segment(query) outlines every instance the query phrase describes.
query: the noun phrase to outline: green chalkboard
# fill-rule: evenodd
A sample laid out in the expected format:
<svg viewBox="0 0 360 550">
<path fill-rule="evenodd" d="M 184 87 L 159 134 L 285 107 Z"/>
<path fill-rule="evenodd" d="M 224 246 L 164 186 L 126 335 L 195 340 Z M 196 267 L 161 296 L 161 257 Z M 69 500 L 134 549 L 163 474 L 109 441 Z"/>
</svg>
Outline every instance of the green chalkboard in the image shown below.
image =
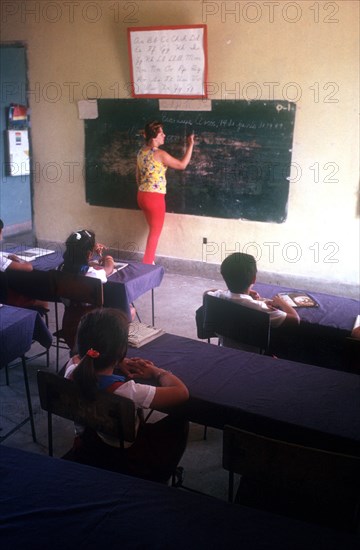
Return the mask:
<svg viewBox="0 0 360 550">
<path fill-rule="evenodd" d="M 167 170 L 167 212 L 222 218 L 245 219 L 281 223 L 286 219 L 288 201 L 292 143 L 296 104 L 285 101 L 212 100 L 211 111 L 160 111 L 158 99 L 105 99 L 98 102 L 99 115 L 97 119 L 85 120 L 86 173 L 86 199 L 90 204 L 131 209 L 137 209 L 135 176 L 136 154 L 144 142 L 141 132 L 147 121 L 157 119 L 163 122 L 166 136 L 165 149 L 176 158 L 184 155 L 187 132 L 195 131 L 195 146 L 191 162 L 185 171 Z"/>
</svg>

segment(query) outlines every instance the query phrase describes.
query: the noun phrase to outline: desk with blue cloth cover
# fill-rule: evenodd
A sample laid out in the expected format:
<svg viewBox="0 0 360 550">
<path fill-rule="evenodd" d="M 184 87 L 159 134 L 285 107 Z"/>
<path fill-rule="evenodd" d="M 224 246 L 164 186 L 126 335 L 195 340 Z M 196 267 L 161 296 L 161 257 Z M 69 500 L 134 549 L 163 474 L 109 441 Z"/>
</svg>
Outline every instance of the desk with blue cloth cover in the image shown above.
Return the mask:
<svg viewBox="0 0 360 550">
<path fill-rule="evenodd" d="M 271 331 L 271 339 L 272 349 L 275 354 L 296 361 L 318 365 L 327 368 L 336 368 L 340 370 L 346 370 L 347 366 L 344 357 L 345 340 L 351 334 L 356 318 L 360 313 L 360 301 L 355 299 L 332 295 L 315 291 L 304 291 L 314 298 L 318 305 L 317 307 L 298 307 L 297 311 L 300 318 L 300 325 L 279 331 L 275 329 Z M 272 284 L 256 283 L 253 288 L 264 298 L 271 298 L 276 294 L 282 292 L 293 292 L 297 289 Z M 358 372 L 360 373 L 360 356 L 359 358 Z"/>
<path fill-rule="evenodd" d="M 4 305 L 0 309 L 0 367 L 4 367 L 15 359 L 25 354 L 31 347 L 33 340 L 38 341 L 44 348 L 49 348 L 52 341 L 52 336 L 42 319 L 39 313 L 33 310 Z"/>
<path fill-rule="evenodd" d="M 360 456 L 360 375 L 295 362 L 223 347 L 169 334 L 165 334 L 138 349 L 129 348 L 128 357 L 139 356 L 153 361 L 157 366 L 171 371 L 187 385 L 190 393 L 189 401 L 177 408 L 177 413 L 184 415 L 191 421 L 221 429 L 227 424 L 266 435 L 280 438 L 297 443 Z"/>
<path fill-rule="evenodd" d="M 34 340 L 38 341 L 43 347 L 47 349 L 51 346 L 52 340 L 52 336 L 38 312 L 28 309 L 2 305 L 0 308 L 0 368 L 3 368 L 16 359 L 21 357 L 29 412 L 29 416 L 23 420 L 19 422 L 5 434 L 0 431 L 0 441 L 4 440 L 30 420 L 31 424 L 32 433 L 34 441 L 36 440 L 35 429 L 32 411 L 31 399 L 26 368 L 26 359 L 25 354 L 31 347 Z M 13 423 L 17 413 L 7 411 L 6 405 L 3 401 L 2 406 L 2 412 L 6 417 L 8 413 Z"/>
<path fill-rule="evenodd" d="M 115 272 L 109 277 L 107 283 L 104 284 L 104 305 L 107 307 L 115 307 L 121 309 L 127 313 L 130 319 L 130 313 L 129 304 L 133 303 L 138 297 L 151 290 L 152 310 L 152 320 L 154 325 L 154 289 L 160 285 L 164 275 L 164 268 L 161 266 L 151 265 L 125 260 L 128 264 L 125 268 Z M 32 262 L 34 269 L 45 270 L 56 269 L 63 261 L 62 250 L 55 250 L 53 254 L 44 255 L 37 258 Z"/>
<path fill-rule="evenodd" d="M 224 550 L 236 548 L 240 550 L 340 550 L 358 550 L 359 539 L 354 535 L 290 519 L 238 505 L 232 505 L 220 500 L 143 480 L 67 461 L 9 448 L 2 445 L 0 449 L 1 509 L 0 537 L 4 548 L 18 549 L 36 546 L 37 550 L 77 550 L 82 547 L 90 550 L 122 548 L 126 550 L 135 549 L 158 550 Z"/>
</svg>

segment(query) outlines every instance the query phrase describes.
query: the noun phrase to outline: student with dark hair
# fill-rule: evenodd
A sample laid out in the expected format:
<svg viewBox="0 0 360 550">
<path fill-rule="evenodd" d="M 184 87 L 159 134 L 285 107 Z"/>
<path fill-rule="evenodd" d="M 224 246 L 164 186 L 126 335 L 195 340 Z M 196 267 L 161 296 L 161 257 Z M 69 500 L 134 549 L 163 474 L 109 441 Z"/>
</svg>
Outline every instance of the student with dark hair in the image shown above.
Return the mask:
<svg viewBox="0 0 360 550">
<path fill-rule="evenodd" d="M 102 283 L 106 283 L 108 277 L 113 271 L 114 265 L 114 261 L 112 257 L 108 255 L 103 256 L 104 245 L 96 243 L 94 231 L 83 229 L 70 234 L 65 243 L 65 251 L 63 255 L 63 262 L 59 268 L 62 271 L 100 279 Z M 70 350 L 73 350 L 75 341 L 76 330 L 79 322 L 82 316 L 94 307 L 87 304 L 70 303 L 68 300 L 62 299 L 65 307 L 62 323 L 62 335 Z M 96 254 L 100 257 L 99 261 L 94 261 L 92 257 Z"/>
<path fill-rule="evenodd" d="M 277 295 L 270 299 L 262 299 L 257 292 L 252 289 L 252 285 L 256 282 L 257 267 L 255 258 L 251 255 L 239 252 L 227 256 L 221 265 L 220 270 L 222 276 L 227 287 L 227 290 L 209 290 L 207 293 L 214 296 L 234 301 L 249 308 L 268 311 L 270 316 L 270 322 L 271 328 L 276 328 L 299 324 L 300 320 L 296 310 L 285 302 L 281 296 Z M 239 347 L 227 340 L 226 345 L 233 347 Z"/>
<path fill-rule="evenodd" d="M 48 303 L 34 298 L 31 298 L 10 288 L 8 288 L 7 291 L 6 303 L 16 307 L 33 308 L 37 309 L 41 312 L 48 308 Z M 29 272 L 33 270 L 33 266 L 31 262 L 25 261 L 19 258 L 16 254 L 10 253 L 5 253 L 0 251 L 0 272 L 11 271 L 24 271 Z M 2 232 L 4 227 L 4 223 L 0 218 L 0 242 L 2 239 Z"/>
<path fill-rule="evenodd" d="M 21 260 L 16 254 L 4 253 L 0 250 L 0 271 L 6 271 L 7 269 L 14 270 L 28 271 L 32 271 L 33 267 L 31 263 Z M 0 242 L 2 239 L 2 232 L 4 227 L 4 223 L 0 218 Z"/>
<path fill-rule="evenodd" d="M 113 272 L 114 266 L 114 259 L 109 255 L 102 256 L 105 246 L 95 242 L 95 232 L 83 229 L 72 233 L 67 239 L 65 245 L 66 249 L 63 255 L 63 263 L 60 269 L 67 272 L 80 274 L 101 279 L 102 282 L 106 282 L 108 276 Z M 95 254 L 101 258 L 97 261 L 92 260 Z"/>
<path fill-rule="evenodd" d="M 128 336 L 128 321 L 124 313 L 116 309 L 104 308 L 87 313 L 81 320 L 77 332 L 77 342 L 78 354 L 71 359 L 66 367 L 65 377 L 74 380 L 87 400 L 94 400 L 99 389 L 129 398 L 134 402 L 137 410 L 136 421 L 137 434 L 134 444 L 126 443 L 123 451 L 119 446 L 119 441 L 77 425 L 74 447 L 65 458 L 165 483 L 170 479 L 185 449 L 189 424 L 184 420 L 162 415 L 162 419 L 150 424 L 140 420 L 144 409 L 168 410 L 188 399 L 188 390 L 181 380 L 171 373 L 155 366 L 151 361 L 140 359 L 126 359 Z M 148 380 L 151 384 L 134 382 L 134 378 Z"/>
<path fill-rule="evenodd" d="M 229 290 L 235 294 L 248 294 L 248 289 L 251 293 L 251 285 L 256 281 L 257 267 L 256 262 L 254 257 L 248 254 L 242 253 L 233 253 L 226 258 L 222 263 L 220 269 L 221 274 Z"/>
<path fill-rule="evenodd" d="M 144 213 L 149 229 L 143 263 L 150 264 L 154 263 L 157 245 L 162 229 L 165 217 L 166 205 L 165 206 L 166 184 L 166 171 L 168 167 L 178 170 L 185 170 L 189 163 L 192 155 L 194 142 L 194 134 L 189 135 L 187 139 L 187 146 L 185 154 L 182 159 L 176 159 L 165 151 L 159 148 L 165 143 L 165 136 L 162 123 L 158 121 L 153 121 L 146 124 L 144 133 L 145 140 L 145 144 L 140 150 L 137 155 L 136 176 L 136 180 L 138 188 L 137 201 L 139 207 Z"/>
</svg>

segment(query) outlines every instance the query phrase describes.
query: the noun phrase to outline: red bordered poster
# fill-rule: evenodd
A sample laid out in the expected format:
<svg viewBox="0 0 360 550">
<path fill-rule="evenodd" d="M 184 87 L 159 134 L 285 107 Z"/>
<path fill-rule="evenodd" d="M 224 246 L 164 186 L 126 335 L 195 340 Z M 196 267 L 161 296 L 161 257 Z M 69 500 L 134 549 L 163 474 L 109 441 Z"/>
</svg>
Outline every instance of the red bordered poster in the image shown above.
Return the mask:
<svg viewBox="0 0 360 550">
<path fill-rule="evenodd" d="M 128 28 L 128 48 L 129 52 L 132 96 L 140 98 L 207 98 L 206 86 L 207 78 L 207 25 L 185 25 L 183 26 L 139 27 Z"/>
</svg>

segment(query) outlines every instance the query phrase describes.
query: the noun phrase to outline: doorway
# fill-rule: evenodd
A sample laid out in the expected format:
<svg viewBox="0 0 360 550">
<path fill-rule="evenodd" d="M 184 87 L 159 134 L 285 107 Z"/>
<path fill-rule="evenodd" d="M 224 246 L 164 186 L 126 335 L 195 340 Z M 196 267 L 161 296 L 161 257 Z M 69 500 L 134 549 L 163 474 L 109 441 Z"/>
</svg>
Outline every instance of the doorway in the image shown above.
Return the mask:
<svg viewBox="0 0 360 550">
<path fill-rule="evenodd" d="M 9 136 L 8 132 L 9 124 L 8 119 L 10 104 L 28 106 L 27 93 L 28 89 L 27 72 L 27 63 L 26 46 L 20 42 L 10 44 L 0 44 L 0 126 L 1 135 L 0 144 L 1 173 L 0 180 L 0 217 L 4 223 L 4 237 L 7 238 L 33 232 L 32 209 L 31 174 L 24 174 L 22 170 L 13 170 L 9 150 Z M 30 154 L 31 142 L 29 138 L 28 154 Z M 10 175 L 12 171 L 15 175 Z"/>
</svg>

